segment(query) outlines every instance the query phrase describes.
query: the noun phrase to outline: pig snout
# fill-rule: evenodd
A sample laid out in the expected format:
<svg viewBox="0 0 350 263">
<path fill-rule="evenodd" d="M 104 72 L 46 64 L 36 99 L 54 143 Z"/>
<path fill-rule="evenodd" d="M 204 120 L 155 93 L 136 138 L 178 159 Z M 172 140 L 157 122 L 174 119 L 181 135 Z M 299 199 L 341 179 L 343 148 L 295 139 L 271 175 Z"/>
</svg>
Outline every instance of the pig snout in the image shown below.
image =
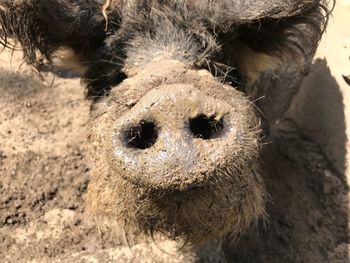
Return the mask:
<svg viewBox="0 0 350 263">
<path fill-rule="evenodd" d="M 120 174 L 125 179 L 135 184 L 154 189 L 172 189 L 183 190 L 202 185 L 212 178 L 217 170 L 230 164 L 233 156 L 238 153 L 236 150 L 237 146 L 243 138 L 239 114 L 235 105 L 230 105 L 226 102 L 209 96 L 192 85 L 180 84 L 165 85 L 150 91 L 128 112 L 115 121 L 113 141 L 113 159 L 119 170 L 124 171 Z"/>
<path fill-rule="evenodd" d="M 87 198 L 87 213 L 100 225 L 115 226 L 116 232 L 121 229 L 132 236 L 144 235 L 151 236 L 155 233 L 161 233 L 172 239 L 179 237 L 183 238 L 194 244 L 207 240 L 219 238 L 226 233 L 240 233 L 264 213 L 265 189 L 257 167 L 260 124 L 251 102 L 239 91 L 227 85 L 222 84 L 218 80 L 202 71 L 192 70 L 175 61 L 157 61 L 156 65 L 148 66 L 113 89 L 108 99 L 101 103 L 102 110 L 94 121 L 91 137 L 90 155 L 94 163 Z"/>
</svg>

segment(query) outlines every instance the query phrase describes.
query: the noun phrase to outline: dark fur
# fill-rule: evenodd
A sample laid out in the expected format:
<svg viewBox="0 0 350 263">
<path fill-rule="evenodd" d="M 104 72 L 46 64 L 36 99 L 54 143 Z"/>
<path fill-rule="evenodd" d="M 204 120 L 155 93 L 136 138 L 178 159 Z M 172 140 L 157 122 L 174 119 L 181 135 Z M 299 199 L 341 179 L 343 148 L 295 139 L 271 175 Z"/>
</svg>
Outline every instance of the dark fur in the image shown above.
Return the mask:
<svg viewBox="0 0 350 263">
<path fill-rule="evenodd" d="M 102 13 L 103 0 L 0 0 L 0 19 L 3 43 L 9 45 L 8 39 L 12 38 L 21 44 L 27 61 L 39 68 L 43 62 L 41 55 L 49 62 L 54 51 L 63 46 L 71 47 L 82 58 L 80 62 L 88 67 L 85 77 L 88 89 L 88 96 L 101 96 L 125 77 L 122 70 L 137 59 L 132 52 L 136 47 L 138 55 L 142 52 L 149 54 L 150 50 L 145 50 L 151 41 L 158 43 L 158 47 L 153 45 L 154 51 L 161 46 L 178 45 L 182 48 L 174 57 L 187 60 L 197 67 L 211 67 L 218 64 L 227 64 L 231 67 L 236 67 L 235 59 L 228 63 L 222 60 L 221 55 L 232 52 L 232 48 L 243 43 L 260 52 L 283 54 L 287 49 L 297 53 L 298 64 L 302 64 L 301 71 L 305 72 L 309 63 L 326 22 L 327 13 L 326 2 L 318 0 L 304 0 L 242 1 L 174 0 L 168 1 L 154 0 L 114 1 L 108 12 L 109 27 L 107 32 L 104 31 L 106 21 Z M 140 48 L 139 44 L 140 40 L 148 42 Z M 240 86 L 244 86 L 244 79 L 239 81 Z M 230 80 L 238 78 L 234 76 Z"/>
</svg>

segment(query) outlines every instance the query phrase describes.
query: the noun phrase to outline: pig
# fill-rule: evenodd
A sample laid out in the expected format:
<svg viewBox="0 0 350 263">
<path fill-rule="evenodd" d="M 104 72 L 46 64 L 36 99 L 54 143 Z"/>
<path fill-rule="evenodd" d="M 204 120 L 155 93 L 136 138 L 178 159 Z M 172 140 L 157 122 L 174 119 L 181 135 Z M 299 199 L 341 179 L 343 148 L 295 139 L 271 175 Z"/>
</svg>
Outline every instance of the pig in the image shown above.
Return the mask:
<svg viewBox="0 0 350 263">
<path fill-rule="evenodd" d="M 225 262 L 221 248 L 222 240 L 235 240 L 247 229 L 266 216 L 264 205 L 267 197 L 258 163 L 260 147 L 264 140 L 278 138 L 276 125 L 288 108 L 303 78 L 307 74 L 320 38 L 325 29 L 331 6 L 324 0 L 223 0 L 219 1 L 197 0 L 0 0 L 0 19 L 3 45 L 11 49 L 18 43 L 22 46 L 25 60 L 39 71 L 45 66 L 52 66 L 61 54 L 66 54 L 61 63 L 67 68 L 71 67 L 81 74 L 86 87 L 86 97 L 92 100 L 91 117 L 91 131 L 88 142 L 92 171 L 86 199 L 86 212 L 91 221 L 104 231 L 109 231 L 129 245 L 174 241 L 182 256 L 174 257 L 174 262 L 203 260 L 213 262 Z M 209 257 L 207 250 L 216 254 Z"/>
</svg>

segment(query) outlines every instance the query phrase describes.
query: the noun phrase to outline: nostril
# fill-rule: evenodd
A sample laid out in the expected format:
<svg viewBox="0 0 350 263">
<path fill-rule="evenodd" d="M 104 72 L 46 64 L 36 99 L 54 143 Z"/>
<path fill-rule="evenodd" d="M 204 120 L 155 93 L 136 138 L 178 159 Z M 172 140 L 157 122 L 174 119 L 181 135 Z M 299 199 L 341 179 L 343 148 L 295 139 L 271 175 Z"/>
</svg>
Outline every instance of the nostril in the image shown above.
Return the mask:
<svg viewBox="0 0 350 263">
<path fill-rule="evenodd" d="M 157 140 L 158 136 L 158 129 L 154 122 L 150 121 L 141 121 L 137 126 L 131 127 L 127 129 L 124 133 L 124 138 L 127 148 L 141 149 L 145 149 L 149 148 L 154 145 Z"/>
<path fill-rule="evenodd" d="M 224 127 L 224 121 L 222 117 L 218 120 L 215 119 L 215 116 L 209 117 L 206 116 L 202 114 L 194 118 L 189 120 L 189 127 L 193 135 L 197 138 L 201 138 L 205 140 L 218 138 L 222 135 Z"/>
</svg>

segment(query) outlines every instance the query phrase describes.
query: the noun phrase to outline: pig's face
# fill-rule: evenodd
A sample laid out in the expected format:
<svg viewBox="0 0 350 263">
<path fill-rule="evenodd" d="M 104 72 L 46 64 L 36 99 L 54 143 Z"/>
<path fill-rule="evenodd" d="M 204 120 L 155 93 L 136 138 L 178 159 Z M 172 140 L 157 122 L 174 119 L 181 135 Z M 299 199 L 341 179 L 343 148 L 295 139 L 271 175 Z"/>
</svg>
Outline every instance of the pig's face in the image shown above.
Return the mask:
<svg viewBox="0 0 350 263">
<path fill-rule="evenodd" d="M 112 90 L 110 96 L 100 103 L 100 112 L 94 122 L 91 153 L 94 163 L 91 181 L 88 192 L 88 209 L 98 222 L 104 222 L 109 226 L 115 225 L 131 234 L 158 231 L 173 238 L 181 236 L 195 243 L 211 238 L 217 238 L 228 232 L 238 233 L 264 213 L 264 188 L 256 167 L 259 146 L 258 137 L 260 126 L 250 103 L 242 94 L 231 87 L 222 84 L 212 77 L 209 72 L 191 70 L 182 63 L 174 60 L 165 60 L 158 58 L 134 76 L 126 80 Z"/>
<path fill-rule="evenodd" d="M 269 1 L 251 0 L 242 1 L 226 0 L 219 1 L 205 0 L 83 0 L 79 1 L 63 0 L 0 1 L 1 41 L 8 46 L 8 38 L 13 38 L 22 45 L 27 61 L 38 68 L 46 58 L 51 63 L 61 47 L 73 50 L 75 64 L 79 64 L 86 84 L 88 97 L 100 101 L 92 112 L 94 116 L 91 139 L 92 175 L 87 197 L 88 210 L 98 224 L 104 224 L 115 229 L 124 229 L 130 236 L 145 233 L 161 232 L 173 238 L 181 236 L 194 243 L 228 233 L 238 233 L 263 213 L 264 191 L 256 166 L 259 147 L 259 123 L 253 108 L 253 103 L 258 106 L 264 130 L 269 135 L 274 136 L 274 124 L 285 112 L 308 69 L 327 20 L 326 0 L 273 0 Z"/>
</svg>

